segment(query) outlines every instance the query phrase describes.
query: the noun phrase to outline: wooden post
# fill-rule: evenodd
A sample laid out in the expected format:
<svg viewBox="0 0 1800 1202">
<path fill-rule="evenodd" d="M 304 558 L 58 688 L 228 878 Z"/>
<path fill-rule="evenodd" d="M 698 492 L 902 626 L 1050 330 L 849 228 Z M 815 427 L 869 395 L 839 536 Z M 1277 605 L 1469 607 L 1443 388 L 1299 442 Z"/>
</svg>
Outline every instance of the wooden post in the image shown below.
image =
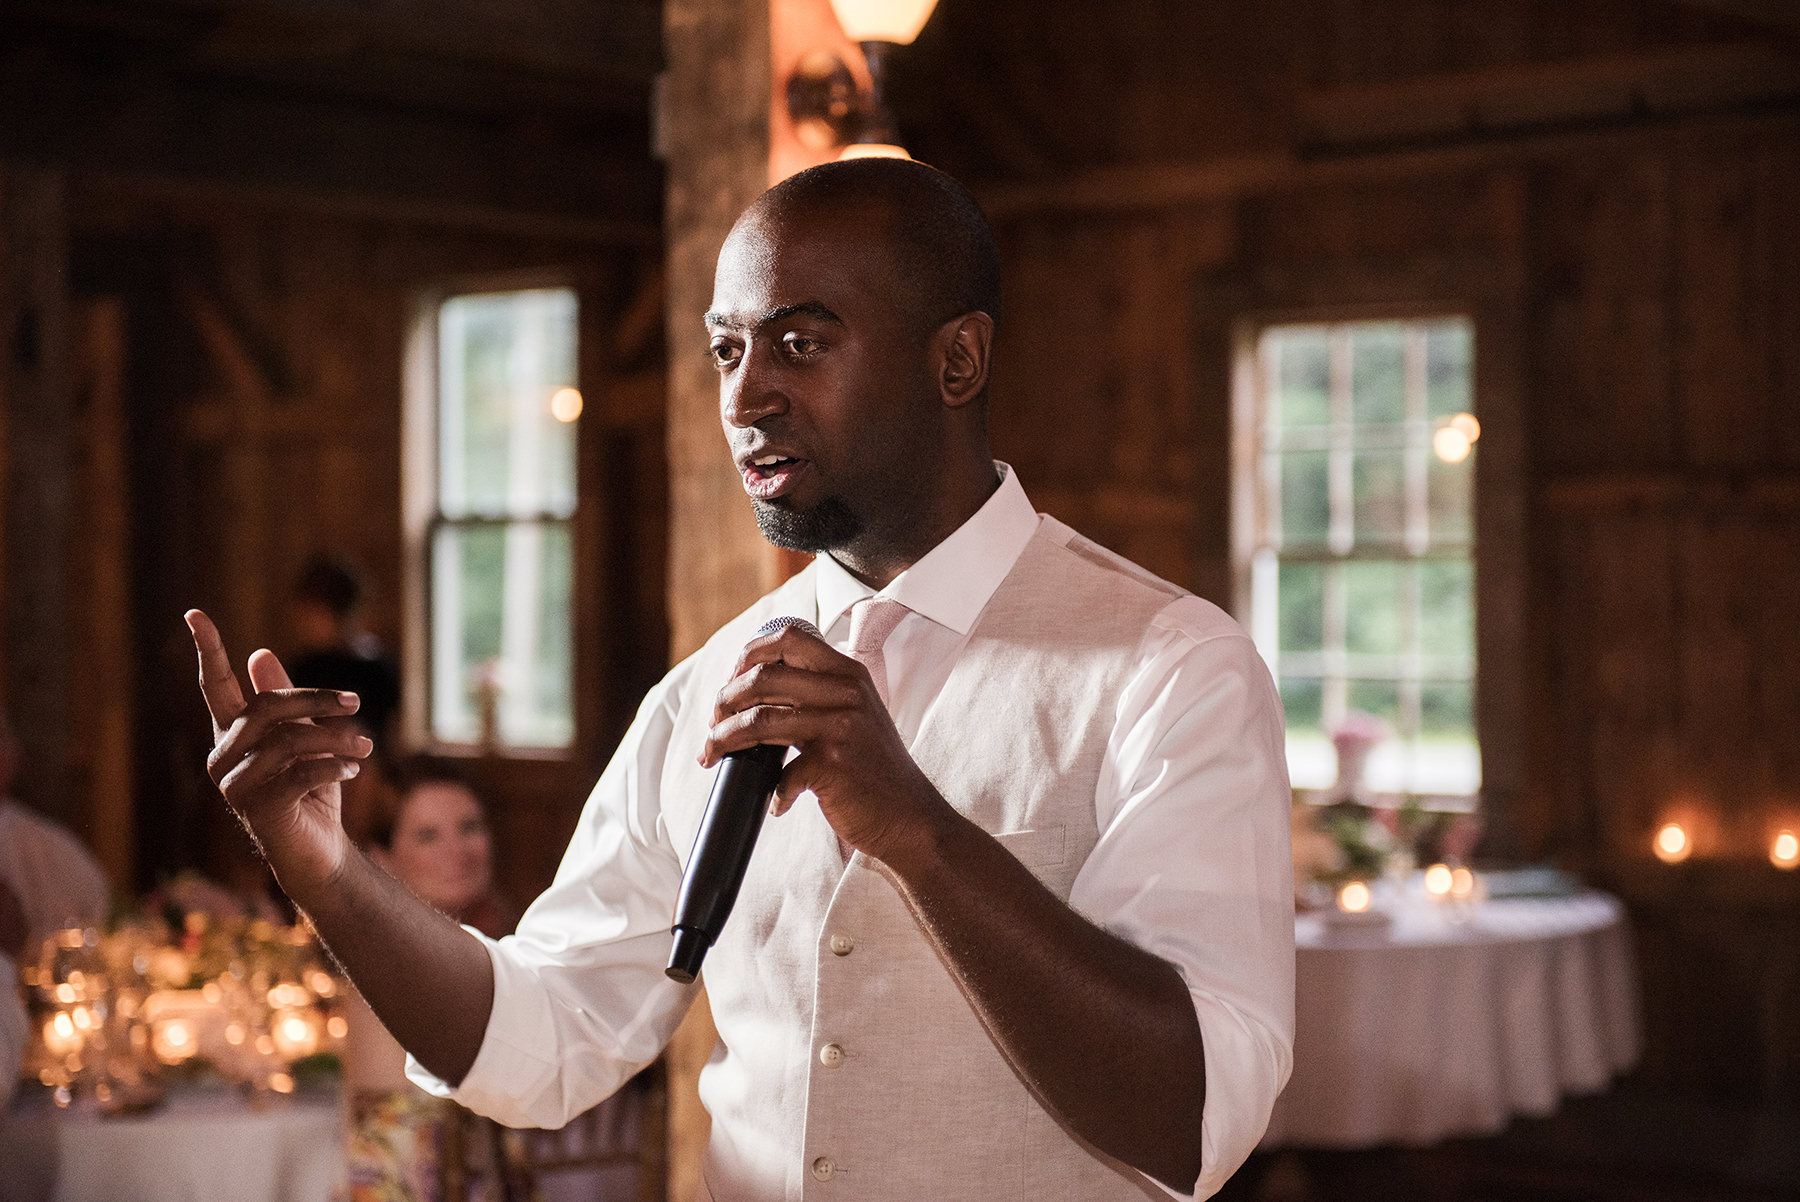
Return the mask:
<svg viewBox="0 0 1800 1202">
<path fill-rule="evenodd" d="M 67 786 L 70 739 L 71 688 L 66 574 L 73 410 L 68 371 L 68 306 L 64 217 L 64 178 L 60 170 L 7 163 L 0 171 L 0 414 L 0 460 L 0 591 L 0 687 L 23 753 L 17 793 L 45 812 L 82 827 Z"/>
<path fill-rule="evenodd" d="M 765 591 L 777 571 L 771 548 L 761 539 L 727 454 L 718 417 L 718 384 L 715 370 L 703 359 L 704 333 L 700 319 L 709 305 L 717 252 L 736 217 L 766 187 L 770 80 L 768 0 L 732 5 L 709 4 L 701 0 L 667 0 L 664 10 L 667 69 L 660 94 L 659 139 L 667 163 L 666 230 L 670 532 L 668 598 L 673 661 L 693 652 L 715 629 Z M 687 1202 L 699 1193 L 699 1161 L 710 1131 L 710 1120 L 698 1101 L 697 1079 L 718 1038 L 703 995 L 668 1047 L 668 1199 Z"/>
<path fill-rule="evenodd" d="M 842 57 L 859 80 L 867 81 L 861 53 L 840 31 L 826 0 L 765 0 L 727 7 L 698 0 L 668 0 L 664 8 L 667 61 L 657 114 L 660 151 L 668 164 L 665 233 L 667 262 L 668 444 L 671 498 L 668 600 L 673 660 L 687 657 L 724 623 L 807 562 L 807 556 L 777 551 L 762 539 L 727 451 L 719 419 L 717 374 L 701 353 L 706 343 L 700 317 L 709 306 L 718 251 L 737 216 L 773 181 L 836 156 L 835 148 L 809 149 L 798 142 L 780 98 L 793 63 L 810 48 L 825 48 Z M 699 1162 L 711 1128 L 696 1091 L 697 1076 L 714 1049 L 718 1035 L 703 995 L 668 1048 L 668 1196 L 671 1202 L 689 1202 L 700 1186 Z"/>
<path fill-rule="evenodd" d="M 83 304 L 76 317 L 76 373 L 83 398 L 78 429 L 78 537 L 70 552 L 79 586 L 74 615 L 81 645 L 79 674 L 92 683 L 76 748 L 87 799 L 88 839 L 118 895 L 128 894 L 134 874 L 133 793 L 133 700 L 135 696 L 130 581 L 130 528 L 127 449 L 129 435 L 125 401 L 125 311 L 118 297 Z"/>
</svg>

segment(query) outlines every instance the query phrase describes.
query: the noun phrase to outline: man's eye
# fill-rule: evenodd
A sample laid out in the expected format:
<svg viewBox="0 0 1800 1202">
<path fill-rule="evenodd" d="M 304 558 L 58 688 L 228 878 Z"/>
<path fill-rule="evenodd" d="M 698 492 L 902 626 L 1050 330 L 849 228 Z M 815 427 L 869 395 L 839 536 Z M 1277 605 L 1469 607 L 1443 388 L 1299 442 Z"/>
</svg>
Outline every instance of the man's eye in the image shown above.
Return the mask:
<svg viewBox="0 0 1800 1202">
<path fill-rule="evenodd" d="M 708 348 L 708 356 L 716 365 L 725 366 L 736 362 L 741 355 L 741 350 L 736 345 L 726 342 L 715 342 Z"/>
<path fill-rule="evenodd" d="M 790 353 L 798 355 L 810 355 L 822 349 L 822 343 L 808 336 L 795 334 L 787 336 L 784 340 L 784 346 Z"/>
</svg>

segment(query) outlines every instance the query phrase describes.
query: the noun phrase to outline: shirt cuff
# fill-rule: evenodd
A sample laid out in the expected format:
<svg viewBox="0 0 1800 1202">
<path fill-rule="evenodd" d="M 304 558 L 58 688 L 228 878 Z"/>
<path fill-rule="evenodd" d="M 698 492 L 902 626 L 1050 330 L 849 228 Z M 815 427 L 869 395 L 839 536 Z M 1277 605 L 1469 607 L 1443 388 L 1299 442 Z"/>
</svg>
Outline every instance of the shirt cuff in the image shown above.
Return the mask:
<svg viewBox="0 0 1800 1202">
<path fill-rule="evenodd" d="M 406 1076 L 423 1090 L 514 1127 L 561 1127 L 567 1116 L 546 1113 L 529 1102 L 545 1093 L 556 1066 L 542 1057 L 541 1042 L 512 1038 L 513 1033 L 530 1034 L 547 1030 L 550 1021 L 541 996 L 528 971 L 499 952 L 496 941 L 469 926 L 463 928 L 480 939 L 488 954 L 494 975 L 494 994 L 489 1018 L 478 1054 L 461 1083 L 453 1086 L 431 1073 L 409 1054 L 406 1063 Z"/>
<path fill-rule="evenodd" d="M 1164 1196 L 1184 1202 L 1209 1198 L 1237 1171 L 1260 1142 L 1277 1098 L 1289 1075 L 1292 1062 L 1281 1054 L 1279 1044 L 1229 1004 L 1205 994 L 1192 994 L 1202 1033 L 1206 1078 L 1206 1098 L 1202 1119 L 1202 1169 L 1194 1187 L 1184 1193 L 1146 1174 L 1139 1174 Z"/>
</svg>

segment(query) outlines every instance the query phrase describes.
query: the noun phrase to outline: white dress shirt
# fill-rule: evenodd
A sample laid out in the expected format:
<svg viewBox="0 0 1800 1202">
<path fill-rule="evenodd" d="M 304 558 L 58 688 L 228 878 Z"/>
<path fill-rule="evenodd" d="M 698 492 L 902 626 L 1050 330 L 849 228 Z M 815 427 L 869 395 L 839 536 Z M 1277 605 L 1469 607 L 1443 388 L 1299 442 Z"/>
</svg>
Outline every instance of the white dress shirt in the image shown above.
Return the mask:
<svg viewBox="0 0 1800 1202">
<path fill-rule="evenodd" d="M 1069 903 L 1087 918 L 1176 965 L 1190 988 L 1203 1038 L 1207 1083 L 1198 1197 L 1214 1192 L 1255 1146 L 1291 1066 L 1293 965 L 1287 783 L 1281 707 L 1266 666 L 1244 631 L 1215 605 L 1183 594 L 1156 615 L 1120 701 L 1093 802 L 1100 839 L 1075 879 Z M 514 1125 L 557 1125 L 611 1091 L 657 1054 L 690 995 L 661 977 L 681 860 L 657 813 L 659 782 L 688 661 L 676 667 L 650 694 L 591 796 L 554 884 L 526 913 L 517 935 L 490 945 L 496 978 L 495 1001 L 484 1044 L 470 1072 L 455 1092 L 409 1064 L 418 1083 Z M 910 743 L 959 657 L 977 618 L 1042 522 L 1011 470 L 1002 465 L 1003 483 L 978 513 L 883 590 L 910 609 L 884 645 L 891 710 L 899 734 Z M 872 590 L 823 555 L 815 571 L 819 627 L 838 650 L 848 645 L 850 607 Z"/>
</svg>

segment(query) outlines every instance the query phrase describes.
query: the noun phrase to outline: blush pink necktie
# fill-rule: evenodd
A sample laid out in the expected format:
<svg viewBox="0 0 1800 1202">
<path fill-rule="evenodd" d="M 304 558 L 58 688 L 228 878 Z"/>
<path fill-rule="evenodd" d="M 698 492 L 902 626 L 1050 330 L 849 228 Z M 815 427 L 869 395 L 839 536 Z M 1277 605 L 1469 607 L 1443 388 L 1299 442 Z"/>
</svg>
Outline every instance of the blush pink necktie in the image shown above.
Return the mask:
<svg viewBox="0 0 1800 1202">
<path fill-rule="evenodd" d="M 891 708 L 883 646 L 899 622 L 911 611 L 903 604 L 889 597 L 871 596 L 855 603 L 850 612 L 850 629 L 848 654 L 866 667 L 884 707 Z"/>
<path fill-rule="evenodd" d="M 885 708 L 890 704 L 883 646 L 897 624 L 910 610 L 903 604 L 890 598 L 872 596 L 855 603 L 850 612 L 850 639 L 847 653 L 864 665 Z M 841 854 L 847 862 L 854 850 L 839 837 L 838 845 Z"/>
</svg>

